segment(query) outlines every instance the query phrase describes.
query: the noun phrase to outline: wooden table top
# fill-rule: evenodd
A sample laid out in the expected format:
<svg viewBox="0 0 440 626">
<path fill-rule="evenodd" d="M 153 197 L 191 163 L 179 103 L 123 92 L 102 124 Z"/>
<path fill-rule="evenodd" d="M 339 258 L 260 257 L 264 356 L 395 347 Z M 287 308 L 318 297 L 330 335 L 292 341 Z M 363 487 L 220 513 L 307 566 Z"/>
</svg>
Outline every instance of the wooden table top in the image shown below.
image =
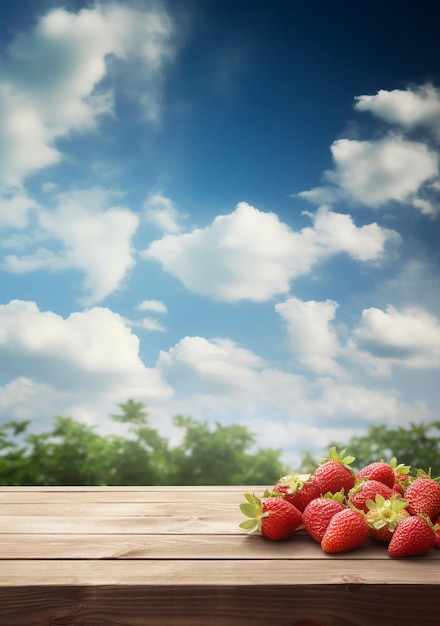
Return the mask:
<svg viewBox="0 0 440 626">
<path fill-rule="evenodd" d="M 341 555 L 327 555 L 303 530 L 284 542 L 271 542 L 256 534 L 248 535 L 237 526 L 244 518 L 238 507 L 247 491 L 260 495 L 265 487 L 0 487 L 0 626 L 118 625 L 131 626 L 163 624 L 183 626 L 229 624 L 309 626 L 410 624 L 414 626 L 440 623 L 440 550 L 434 549 L 426 556 L 407 559 L 390 559 L 383 545 L 370 540 L 360 549 Z"/>
</svg>

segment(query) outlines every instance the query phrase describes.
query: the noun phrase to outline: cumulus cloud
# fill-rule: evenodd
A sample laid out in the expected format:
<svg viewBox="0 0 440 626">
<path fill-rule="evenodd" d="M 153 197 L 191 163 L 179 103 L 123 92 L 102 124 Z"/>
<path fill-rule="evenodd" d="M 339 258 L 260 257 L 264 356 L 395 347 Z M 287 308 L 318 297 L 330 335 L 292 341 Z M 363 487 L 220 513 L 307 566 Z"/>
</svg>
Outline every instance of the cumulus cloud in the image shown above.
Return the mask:
<svg viewBox="0 0 440 626">
<path fill-rule="evenodd" d="M 333 439 L 345 441 L 372 423 L 404 424 L 415 420 L 433 418 L 426 406 L 404 403 L 396 389 L 373 389 L 346 380 L 336 386 L 330 377 L 321 376 L 313 380 L 272 367 L 261 357 L 231 340 L 223 338 L 185 337 L 167 351 L 161 351 L 155 368 L 146 368 L 139 357 L 139 341 L 123 318 L 108 309 L 98 307 L 64 317 L 49 311 L 40 311 L 34 302 L 13 301 L 0 307 L 0 375 L 10 381 L 0 387 L 0 418 L 38 419 L 38 428 L 49 427 L 54 414 L 71 415 L 76 419 L 97 422 L 104 428 L 110 428 L 106 421 L 116 404 L 132 397 L 147 403 L 153 423 L 173 434 L 169 421 L 173 413 L 188 414 L 199 420 L 246 424 L 257 436 L 258 446 L 284 448 L 287 460 L 297 459 L 304 448 L 318 454 Z M 332 305 L 324 317 L 330 318 Z M 320 345 L 327 345 L 325 336 Z"/>
<path fill-rule="evenodd" d="M 175 394 L 170 404 L 178 412 L 202 420 L 237 423 L 237 418 L 257 435 L 258 445 L 284 449 L 286 458 L 291 461 L 299 460 L 300 452 L 308 448 L 317 454 L 327 447 L 332 440 L 346 441 L 355 434 L 361 434 L 370 423 L 384 423 L 400 425 L 416 420 L 433 418 L 431 413 L 423 403 L 406 403 L 396 389 L 390 388 L 375 389 L 346 379 L 336 386 L 332 377 L 320 376 L 313 380 L 272 367 L 261 357 L 231 341 L 198 337 L 185 337 L 167 352 L 161 352 L 157 366 L 164 379 L 175 388 Z"/>
<path fill-rule="evenodd" d="M 205 393 L 216 392 L 239 388 L 248 388 L 254 377 L 254 368 L 262 365 L 262 360 L 250 351 L 240 347 L 229 339 L 215 339 L 210 341 L 202 337 L 185 337 L 168 352 L 161 351 L 157 364 L 165 379 L 174 384 L 178 383 L 188 389 L 203 389 Z"/>
<path fill-rule="evenodd" d="M 307 191 L 300 192 L 299 196 L 315 203 L 325 202 L 329 203 L 345 200 L 373 208 L 378 208 L 391 201 L 411 203 L 425 213 L 434 211 L 434 205 L 417 196 L 419 191 L 424 185 L 431 184 L 438 175 L 438 155 L 426 145 L 420 142 L 410 141 L 398 136 L 387 136 L 379 140 L 364 141 L 345 139 L 336 140 L 331 147 L 334 169 L 325 172 L 325 178 L 330 182 L 331 186 L 318 187 Z"/>
<path fill-rule="evenodd" d="M 35 171 L 57 163 L 62 156 L 56 144 L 57 138 L 68 137 L 71 133 L 94 130 L 101 115 L 114 113 L 114 95 L 109 85 L 102 82 L 108 73 L 108 59 L 112 58 L 122 62 L 131 61 L 137 69 L 136 96 L 148 119 L 157 120 L 160 107 L 160 95 L 164 68 L 175 53 L 174 27 L 169 16 L 157 2 L 140 9 L 111 2 L 73 13 L 61 8 L 54 9 L 41 18 L 31 31 L 17 35 L 0 60 L 0 188 L 20 186 L 24 178 Z"/>
<path fill-rule="evenodd" d="M 397 89 L 389 91 L 385 90 L 379 90 L 376 95 L 363 95 L 356 97 L 355 110 L 362 112 L 369 112 L 390 124 L 395 124 L 409 130 L 419 127 L 428 128 L 439 141 L 440 139 L 440 90 L 429 83 L 415 87 L 404 90 Z"/>
<path fill-rule="evenodd" d="M 135 396 L 156 399 L 169 396 L 170 388 L 163 383 L 156 370 L 146 368 L 139 356 L 139 340 L 125 323 L 122 317 L 106 308 L 97 307 L 81 312 L 71 313 L 66 319 L 50 311 L 40 311 L 34 302 L 15 300 L 0 306 L 0 372 L 8 377 L 33 381 L 38 385 L 48 386 L 63 392 L 82 394 L 118 393 L 123 398 Z"/>
<path fill-rule="evenodd" d="M 345 428 L 350 427 L 350 422 L 353 427 L 366 426 L 373 423 L 379 424 L 384 423 L 398 426 L 432 416 L 431 412 L 421 403 L 406 403 L 402 401 L 400 392 L 394 388 L 376 389 L 360 384 L 353 383 L 338 384 L 337 386 L 332 383 L 322 385 L 321 392 L 317 398 L 313 408 L 317 418 L 323 427 L 336 428 L 341 427 Z"/>
<path fill-rule="evenodd" d="M 428 369 L 440 367 L 440 320 L 420 307 L 407 308 L 400 311 L 389 304 L 385 311 L 373 307 L 363 311 L 361 323 L 354 329 L 347 348 L 353 352 L 352 356 L 378 372 L 388 374 L 392 365 L 416 369 Z"/>
<path fill-rule="evenodd" d="M 317 373 L 342 374 L 342 370 L 335 360 L 340 350 L 338 339 L 332 323 L 339 303 L 332 300 L 321 301 L 303 301 L 292 297 L 283 302 L 275 305 L 275 309 L 287 325 L 290 349 L 297 357 L 300 363 Z"/>
<path fill-rule="evenodd" d="M 141 255 L 144 259 L 159 261 L 164 269 L 178 278 L 190 291 L 209 296 L 217 300 L 234 301 L 244 299 L 255 301 L 263 301 L 289 291 L 291 282 L 295 277 L 309 273 L 315 264 L 332 255 L 344 253 L 360 261 L 376 260 L 383 255 L 386 242 L 396 234 L 380 227 L 375 223 L 359 227 L 354 224 L 350 216 L 335 213 L 322 208 L 314 215 L 308 214 L 313 221 L 313 226 L 296 232 L 272 213 L 263 212 L 242 201 L 232 213 L 216 217 L 210 226 L 196 229 L 190 233 L 167 235 L 151 244 Z"/>
<path fill-rule="evenodd" d="M 148 197 L 143 206 L 145 219 L 161 230 L 166 233 L 178 233 L 181 229 L 179 222 L 182 217 L 183 217 L 176 208 L 172 200 L 160 193 L 153 193 Z"/>
<path fill-rule="evenodd" d="M 38 417 L 38 428 L 41 429 L 51 425 L 54 415 L 64 415 L 69 414 L 69 405 L 76 393 L 72 393 L 65 389 L 58 389 L 51 383 L 38 382 L 26 376 L 19 376 L 0 387 L 0 420 L 30 420 L 34 425 Z M 90 398 L 93 395 L 89 393 Z"/>
<path fill-rule="evenodd" d="M 21 192 L 0 195 L 0 230 L 4 228 L 23 229 L 29 224 L 29 217 L 32 210 L 37 208 L 38 204 L 25 193 L 20 191 Z"/>
<path fill-rule="evenodd" d="M 82 271 L 85 275 L 82 286 L 85 293 L 80 300 L 89 305 L 100 301 L 119 287 L 127 273 L 134 264 L 133 252 L 131 241 L 140 221 L 136 214 L 125 208 L 117 206 L 107 208 L 112 195 L 100 189 L 93 189 L 62 194 L 58 195 L 58 207 L 53 211 L 41 207 L 37 214 L 39 230 L 33 235 L 38 243 L 44 238 L 56 244 L 56 249 L 40 246 L 30 254 L 10 255 L 5 256 L 4 269 L 18 273 L 23 273 L 41 269 L 59 271 L 73 268 Z"/>
</svg>

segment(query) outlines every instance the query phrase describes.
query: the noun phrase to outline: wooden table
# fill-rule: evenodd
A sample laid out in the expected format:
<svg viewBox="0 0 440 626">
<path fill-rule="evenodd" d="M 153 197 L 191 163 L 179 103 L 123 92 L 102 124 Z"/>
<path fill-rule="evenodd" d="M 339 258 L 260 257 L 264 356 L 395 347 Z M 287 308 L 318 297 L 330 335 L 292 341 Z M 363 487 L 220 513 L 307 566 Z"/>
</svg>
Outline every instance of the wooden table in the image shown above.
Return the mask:
<svg viewBox="0 0 440 626">
<path fill-rule="evenodd" d="M 107 625 L 130 626 L 165 624 L 183 626 L 230 624 L 276 626 L 404 625 L 423 626 L 440 624 L 440 550 L 433 549 L 428 556 L 401 560 L 390 559 L 383 546 L 371 541 L 359 550 L 339 556 L 329 556 L 303 531 L 285 542 L 271 542 L 258 535 L 248 535 L 237 526 L 244 519 L 238 507 L 246 490 L 261 494 L 264 487 L 202 487 L 52 488 L 0 487 L 0 626 L 56 626 L 78 624 L 89 626 Z"/>
</svg>

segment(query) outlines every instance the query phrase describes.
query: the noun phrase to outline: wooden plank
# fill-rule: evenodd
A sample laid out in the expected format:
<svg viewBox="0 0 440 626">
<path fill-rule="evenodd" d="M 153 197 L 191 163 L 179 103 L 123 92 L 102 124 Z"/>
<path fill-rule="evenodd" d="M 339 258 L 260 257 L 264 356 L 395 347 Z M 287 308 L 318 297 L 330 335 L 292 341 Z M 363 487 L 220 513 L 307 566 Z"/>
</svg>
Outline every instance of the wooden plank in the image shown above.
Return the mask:
<svg viewBox="0 0 440 626">
<path fill-rule="evenodd" d="M 96 560 L 0 560 L 0 588 L 44 586 L 56 587 L 66 585 L 79 586 L 96 585 L 151 586 L 159 587 L 212 586 L 220 587 L 235 586 L 273 586 L 296 587 L 299 593 L 304 585 L 342 585 L 355 587 L 372 584 L 386 586 L 390 584 L 405 586 L 409 592 L 410 588 L 420 588 L 440 585 L 440 569 L 436 560 L 415 559 L 399 560 L 395 559 L 379 560 L 376 568 L 371 561 L 357 558 L 353 555 L 352 559 L 306 559 L 299 561 L 286 559 L 280 560 L 255 559 L 241 560 L 202 559 Z"/>
<path fill-rule="evenodd" d="M 47 488 L 40 490 L 33 488 L 0 488 L 0 504 L 33 504 L 54 503 L 58 504 L 76 502 L 117 503 L 174 502 L 206 502 L 204 501 L 239 503 L 244 501 L 244 493 L 251 492 L 260 495 L 264 492 L 264 486 L 251 489 L 244 487 L 235 487 L 228 489 L 210 488 L 164 488 L 156 489 L 148 488 L 142 489 L 124 488 L 120 490 L 101 488 L 90 488 L 85 491 L 81 491 L 77 488 Z"/>
<path fill-rule="evenodd" d="M 168 534 L 235 534 L 239 531 L 237 521 L 231 518 L 230 514 L 225 513 L 217 519 L 210 517 L 203 518 L 196 515 L 189 515 L 129 517 L 75 517 L 60 515 L 53 518 L 42 516 L 4 516 L 0 518 L 0 534 L 33 534 L 37 533 L 46 534 L 70 534 L 74 535 L 95 534 L 141 534 L 145 535 Z"/>
<path fill-rule="evenodd" d="M 256 535 L 248 537 L 227 535 L 159 535 L 151 536 L 110 534 L 104 535 L 87 535 L 75 536 L 62 534 L 58 535 L 0 535 L 0 559 L 6 560 L 65 559 L 223 559 L 246 560 L 252 559 L 285 560 L 293 560 L 300 561 L 304 559 L 325 560 L 349 559 L 382 560 L 389 558 L 385 546 L 371 540 L 354 552 L 334 555 L 325 555 L 318 544 L 305 534 L 298 533 L 298 536 L 283 542 L 270 542 Z M 431 550 L 423 559 L 440 561 L 440 550 Z"/>
<path fill-rule="evenodd" d="M 374 624 L 392 626 L 438 626 L 440 604 L 437 589 L 430 585 L 405 594 L 405 587 L 400 585 L 351 585 L 343 584 L 337 587 L 333 585 L 314 586 L 304 585 L 299 595 L 291 586 L 266 585 L 259 587 L 237 585 L 232 587 L 206 586 L 202 588 L 190 586 L 176 588 L 140 586 L 126 587 L 118 585 L 81 587 L 75 586 L 48 588 L 44 586 L 0 591 L 0 605 L 2 609 L 2 622 L 8 626 L 64 626 L 68 624 L 140 626 L 225 626 L 312 626 L 370 626 Z"/>
<path fill-rule="evenodd" d="M 148 501 L 136 503 L 101 503 L 91 502 L 85 503 L 81 500 L 72 499 L 68 502 L 60 503 L 8 503 L 0 505 L 0 533 L 3 517 L 22 517 L 41 516 L 53 518 L 60 516 L 79 517 L 137 517 L 164 516 L 172 517 L 177 513 L 181 516 L 196 516 L 202 518 L 210 517 L 223 519 L 227 517 L 232 520 L 235 516 L 238 524 L 244 519 L 236 503 L 210 501 L 207 497 L 204 501 L 198 502 L 175 501 L 167 502 L 152 502 Z"/>
<path fill-rule="evenodd" d="M 262 494 L 264 487 L 232 487 L 32 488 L 0 488 L 0 623 L 6 626 L 65 626 L 69 624 L 142 626 L 165 624 L 169 626 L 266 625 L 276 623 L 285 626 L 366 626 L 372 624 L 438 626 L 440 610 L 440 550 L 432 550 L 427 556 L 401 560 L 388 558 L 385 546 L 370 540 L 358 550 L 340 555 L 326 555 L 303 530 L 286 542 L 270 542 L 257 535 L 248 535 L 237 527 L 242 518 L 238 506 L 246 491 Z"/>
<path fill-rule="evenodd" d="M 370 626 L 374 624 L 392 626 L 438 626 L 440 606 L 438 591 L 434 586 L 424 586 L 409 592 L 402 585 L 342 585 L 302 586 L 300 594 L 290 585 L 236 586 L 229 587 L 211 586 L 200 587 L 188 586 L 178 588 L 143 586 L 126 587 L 121 585 L 91 586 L 37 587 L 0 590 L 1 620 L 6 626 L 64 626 L 68 624 L 130 626 L 229 626 L 297 626 Z"/>
</svg>

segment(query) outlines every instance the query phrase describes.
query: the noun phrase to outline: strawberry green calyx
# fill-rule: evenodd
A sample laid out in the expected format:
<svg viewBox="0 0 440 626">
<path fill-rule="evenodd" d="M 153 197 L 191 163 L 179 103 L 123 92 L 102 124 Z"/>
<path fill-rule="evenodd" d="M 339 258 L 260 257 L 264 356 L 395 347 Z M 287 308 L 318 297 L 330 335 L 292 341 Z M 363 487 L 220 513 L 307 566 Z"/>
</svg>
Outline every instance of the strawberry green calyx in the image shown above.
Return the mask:
<svg viewBox="0 0 440 626">
<path fill-rule="evenodd" d="M 262 521 L 263 517 L 268 516 L 268 513 L 264 513 L 261 500 L 253 494 L 247 493 L 243 495 L 248 502 L 240 504 L 239 508 L 244 515 L 250 519 L 246 520 L 239 524 L 240 528 L 250 531 L 257 530 L 261 533 L 262 527 Z"/>
<path fill-rule="evenodd" d="M 273 498 L 277 498 L 284 499 L 285 495 L 286 494 L 279 492 L 271 490 L 273 491 L 271 491 L 267 489 L 266 488 L 263 494 L 262 493 L 262 498 L 269 498 L 269 497 Z M 246 498 L 246 493 L 245 496 Z"/>
<path fill-rule="evenodd" d="M 292 474 L 281 477 L 278 482 L 279 485 L 283 485 L 288 487 L 288 493 L 293 495 L 303 488 L 306 482 L 310 481 L 312 477 L 311 474 Z"/>
<path fill-rule="evenodd" d="M 413 476 L 413 481 L 417 478 L 432 478 L 431 473 L 431 468 L 429 468 L 427 472 L 423 469 L 422 468 L 418 468 L 416 471 L 414 478 Z"/>
<path fill-rule="evenodd" d="M 389 463 L 389 464 L 393 470 L 399 474 L 405 475 L 409 475 L 411 468 L 410 466 L 400 463 L 398 463 L 396 457 L 392 457 Z"/>
<path fill-rule="evenodd" d="M 322 463 L 329 461 L 335 461 L 339 462 L 346 467 L 350 467 L 351 464 L 355 461 L 355 457 L 350 455 L 345 456 L 347 449 L 345 448 L 340 452 L 338 454 L 336 447 L 334 446 L 329 449 L 329 457 L 322 459 Z"/>
<path fill-rule="evenodd" d="M 406 509 L 408 502 L 402 498 L 395 494 L 389 499 L 385 499 L 381 494 L 376 494 L 375 501 L 367 498 L 366 503 L 368 508 L 367 519 L 369 525 L 376 530 L 386 527 L 392 532 L 402 520 L 409 515 Z"/>
<path fill-rule="evenodd" d="M 419 467 L 416 471 L 414 478 L 413 476 L 411 482 L 413 482 L 418 478 L 428 478 L 435 481 L 435 482 L 440 483 L 440 476 L 436 477 L 432 477 L 431 472 L 431 468 L 429 468 L 427 472 Z"/>
<path fill-rule="evenodd" d="M 333 493 L 329 491 L 325 493 L 320 497 L 334 500 L 342 504 L 345 503 L 345 490 L 342 488 L 340 491 Z"/>
</svg>

